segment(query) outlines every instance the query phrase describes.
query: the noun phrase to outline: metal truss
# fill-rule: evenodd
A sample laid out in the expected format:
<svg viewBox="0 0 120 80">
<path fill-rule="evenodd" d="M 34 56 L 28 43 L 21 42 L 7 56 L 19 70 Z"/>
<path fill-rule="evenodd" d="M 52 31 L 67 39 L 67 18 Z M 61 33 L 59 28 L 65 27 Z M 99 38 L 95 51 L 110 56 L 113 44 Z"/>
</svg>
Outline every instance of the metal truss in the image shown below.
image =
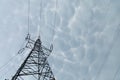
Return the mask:
<svg viewBox="0 0 120 80">
<path fill-rule="evenodd" d="M 15 74 L 12 78 L 11 80 L 26 80 L 25 77 L 30 77 L 28 76 L 32 77 L 31 76 L 36 80 L 55 80 L 53 73 L 47 60 L 47 59 L 52 51 L 53 47 L 52 44 L 49 50 L 48 48 L 47 48 L 41 45 L 41 41 L 39 37 L 36 41 L 31 40 L 29 34 L 26 39 L 28 40 L 28 43 L 26 44 L 26 48 L 32 48 L 32 49 L 27 57 L 19 68 Z M 33 43 L 33 48 L 32 46 Z M 27 80 L 29 80 L 28 78 Z"/>
</svg>

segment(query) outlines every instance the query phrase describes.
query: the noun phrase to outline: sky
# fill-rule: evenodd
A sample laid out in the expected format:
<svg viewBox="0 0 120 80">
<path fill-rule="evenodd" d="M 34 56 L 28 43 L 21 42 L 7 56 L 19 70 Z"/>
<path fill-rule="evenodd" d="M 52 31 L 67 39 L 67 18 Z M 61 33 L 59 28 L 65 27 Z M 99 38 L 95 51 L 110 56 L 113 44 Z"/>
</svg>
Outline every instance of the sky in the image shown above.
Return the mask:
<svg viewBox="0 0 120 80">
<path fill-rule="evenodd" d="M 57 3 L 57 8 L 56 5 L 56 0 L 44 0 L 42 1 L 42 5 L 41 22 L 39 17 L 40 15 L 40 0 L 31 0 L 30 13 L 30 30 L 31 38 L 35 40 L 36 40 L 39 33 L 39 27 L 40 23 L 41 23 L 40 30 L 40 32 L 42 44 L 49 48 L 49 47 L 52 43 L 54 47 L 52 53 L 48 59 L 50 65 L 55 76 L 56 80 L 120 80 L 120 39 L 120 0 L 58 0 Z M 28 29 L 27 24 L 28 26 L 28 0 L 0 0 L 0 80 L 9 79 L 14 75 L 19 66 L 23 61 L 25 58 L 27 54 L 25 53 L 21 54 L 17 54 L 18 51 L 23 47 L 24 47 L 25 42 L 25 38 L 27 34 Z"/>
</svg>

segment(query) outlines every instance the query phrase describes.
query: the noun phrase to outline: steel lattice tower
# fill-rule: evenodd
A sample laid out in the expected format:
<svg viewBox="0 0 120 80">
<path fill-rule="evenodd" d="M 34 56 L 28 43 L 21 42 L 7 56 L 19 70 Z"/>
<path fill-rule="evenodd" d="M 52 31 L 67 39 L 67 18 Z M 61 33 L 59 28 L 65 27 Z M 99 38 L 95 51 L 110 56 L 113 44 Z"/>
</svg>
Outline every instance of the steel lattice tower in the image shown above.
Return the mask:
<svg viewBox="0 0 120 80">
<path fill-rule="evenodd" d="M 23 78 L 27 76 L 31 76 L 35 78 L 35 80 L 55 80 L 53 73 L 51 69 L 47 60 L 47 59 L 52 51 L 52 49 L 48 49 L 41 45 L 41 41 L 39 37 L 34 43 L 33 46 L 32 50 L 30 52 L 27 57 L 19 68 L 16 73 L 12 78 L 11 80 L 27 80 L 25 79 Z M 29 47 L 30 39 L 29 42 L 27 46 Z M 30 79 L 26 79 L 28 80 Z"/>
</svg>

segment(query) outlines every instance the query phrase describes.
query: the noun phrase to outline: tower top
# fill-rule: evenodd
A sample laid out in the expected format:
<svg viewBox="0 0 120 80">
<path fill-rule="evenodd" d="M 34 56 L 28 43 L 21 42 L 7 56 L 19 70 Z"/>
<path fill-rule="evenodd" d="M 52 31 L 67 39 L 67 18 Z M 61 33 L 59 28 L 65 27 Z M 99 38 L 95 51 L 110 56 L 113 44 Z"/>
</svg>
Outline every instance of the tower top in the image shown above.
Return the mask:
<svg viewBox="0 0 120 80">
<path fill-rule="evenodd" d="M 51 50 L 41 45 L 41 41 L 39 36 L 38 39 L 35 41 L 34 46 L 31 50 L 30 52 L 24 61 L 18 69 L 14 76 L 13 76 L 11 80 L 22 80 L 28 78 L 34 78 L 35 76 L 35 80 L 55 80 L 55 78 L 51 68 L 49 64 L 47 59 L 49 56 L 51 52 Z"/>
</svg>

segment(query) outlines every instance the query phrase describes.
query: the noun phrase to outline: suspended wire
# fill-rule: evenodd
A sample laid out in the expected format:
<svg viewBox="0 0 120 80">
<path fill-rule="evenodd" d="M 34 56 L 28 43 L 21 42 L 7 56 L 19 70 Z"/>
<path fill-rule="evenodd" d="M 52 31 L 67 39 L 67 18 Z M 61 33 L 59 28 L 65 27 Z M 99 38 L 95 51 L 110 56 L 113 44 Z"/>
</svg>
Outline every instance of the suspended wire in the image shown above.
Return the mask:
<svg viewBox="0 0 120 80">
<path fill-rule="evenodd" d="M 5 67 L 6 66 L 19 54 L 15 54 L 17 55 L 12 56 L 4 65 L 0 67 L 0 71 L 2 71 Z"/>
<path fill-rule="evenodd" d="M 28 35 L 30 32 L 30 0 L 28 0 Z"/>
<path fill-rule="evenodd" d="M 0 67 L 0 72 L 2 72 L 3 74 L 0 75 L 0 77 L 2 77 L 8 73 L 9 72 L 8 65 L 9 67 L 10 63 L 13 63 L 13 61 L 17 56 L 18 58 L 19 53 L 18 55 L 19 51 L 8 60 L 7 61 L 5 64 Z M 23 47 L 25 42 L 24 41 L 20 47 L 20 49 Z M 4 71 L 4 73 L 2 71 L 5 70 L 7 71 Z M 13 67 L 12 69 L 14 69 Z M 23 57 L 23 56 L 22 55 L 22 57 Z M 22 58 L 22 60 L 23 60 L 23 59 Z"/>
<path fill-rule="evenodd" d="M 116 72 L 113 78 L 113 80 L 116 80 L 118 73 L 119 75 L 120 69 L 120 65 Z"/>
<path fill-rule="evenodd" d="M 19 52 L 18 50 L 17 54 L 16 54 L 9 59 L 4 65 L 0 67 L 0 71 L 6 66 L 15 58 L 20 54 L 18 54 Z M 20 47 L 20 49 L 23 47 L 24 43 L 24 41 Z"/>
<path fill-rule="evenodd" d="M 56 15 L 57 11 L 56 12 L 58 5 L 57 7 L 58 1 L 59 0 L 56 0 L 55 3 L 55 12 L 54 17 L 55 15 L 54 19 L 53 26 L 54 29 L 53 34 L 52 44 L 53 43 L 55 34 L 56 30 L 55 32 L 56 28 L 56 17 L 57 13 Z M 42 18 L 42 12 L 43 6 L 43 2 L 44 1 L 40 0 L 40 10 L 39 23 L 38 34 L 40 38 L 40 30 L 41 26 L 42 22 L 41 24 Z"/>
<path fill-rule="evenodd" d="M 28 0 L 28 37 L 30 33 L 30 0 Z M 19 54 L 15 54 L 17 55 L 12 56 L 4 65 L 0 67 L 0 71 L 6 67 L 4 66 L 6 66 Z M 23 44 L 24 44 L 24 43 L 23 42 Z M 18 50 L 18 52 L 19 52 L 19 51 Z"/>
<path fill-rule="evenodd" d="M 3 77 L 3 76 L 8 74 L 9 76 L 10 74 L 9 75 L 8 73 L 10 69 L 11 69 L 11 71 L 16 69 L 14 68 L 13 68 L 8 69 L 8 65 L 13 62 L 14 59 L 18 57 L 19 54 L 15 54 L 17 55 L 12 56 L 8 61 L 7 63 L 3 65 L 0 69 L 1 69 L 0 72 L 4 69 L 5 70 L 6 68 L 6 70 L 2 75 L 2 76 L 0 74 L 0 77 Z M 20 58 L 19 62 L 20 61 L 24 60 L 24 59 L 23 55 L 24 56 L 23 54 L 19 56 Z M 11 68 L 12 66 L 13 66 L 12 64 Z"/>
<path fill-rule="evenodd" d="M 53 28 L 54 28 L 53 35 L 52 44 L 54 42 L 54 38 L 56 31 L 56 23 L 57 13 L 56 15 L 57 11 L 56 11 L 58 7 L 57 4 L 58 6 L 58 0 L 56 0 L 55 3 L 55 14 L 53 15 L 55 15 L 54 19 Z"/>
<path fill-rule="evenodd" d="M 30 0 L 28 0 L 28 34 L 30 34 Z M 17 56 L 19 55 L 17 54 L 13 56 L 4 64 L 4 65 L 0 67 L 0 71 L 6 67 L 4 66 L 6 66 Z M 39 23 L 40 21 L 39 28 L 39 35 L 40 37 L 40 32 L 41 22 L 42 10 L 42 0 L 40 2 L 40 19 Z M 54 29 L 56 26 L 56 14 L 55 12 L 54 23 L 53 27 L 54 25 Z M 57 10 L 57 0 L 56 1 L 55 9 Z M 55 29 L 54 30 L 54 36 L 55 34 Z"/>
<path fill-rule="evenodd" d="M 114 45 L 114 40 L 115 41 L 117 41 L 118 37 L 117 37 L 120 33 L 119 29 L 120 31 L 119 25 L 116 29 L 116 31 L 114 35 L 117 35 L 115 36 L 114 36 L 112 41 L 113 43 L 111 43 L 110 47 L 111 46 L 108 52 L 107 53 L 109 54 L 106 54 L 106 57 L 103 62 L 95 78 L 95 80 L 97 80 L 98 76 L 99 76 L 101 71 L 103 68 L 103 67 L 105 64 L 107 60 L 106 60 L 110 54 Z M 118 31 L 117 32 L 117 30 L 118 30 Z"/>
<path fill-rule="evenodd" d="M 9 74 L 10 72 L 9 70 L 11 70 L 11 71 L 16 69 L 12 67 L 14 66 L 12 65 L 11 67 L 13 68 L 8 69 L 8 65 L 13 62 L 13 60 L 17 57 L 18 57 L 19 54 L 17 54 L 15 55 L 9 59 L 7 63 L 5 64 L 4 64 L 3 68 L 2 67 L 0 71 L 4 70 L 2 69 L 7 70 L 5 72 L 1 72 L 4 74 L 0 75 L 1 78 L 6 75 L 11 75 Z M 24 60 L 23 59 L 23 55 L 22 54 L 20 59 L 22 59 L 20 61 Z M 20 57 L 20 56 L 19 55 L 19 57 Z M 9 73 L 8 73 L 8 72 L 9 72 Z"/>
<path fill-rule="evenodd" d="M 4 78 L 8 78 L 9 77 L 4 77 L 8 75 L 9 72 L 10 74 L 10 70 L 15 68 L 8 69 L 8 66 L 6 66 L 6 72 L 1 72 L 0 79 Z M 4 80 L 8 80 L 10 79 L 6 79 Z"/>
<path fill-rule="evenodd" d="M 14 69 L 13 67 L 9 69 L 8 70 L 8 66 L 3 67 L 5 68 L 4 71 L 5 72 L 1 72 L 0 79 L 4 77 L 6 78 L 9 78 L 4 76 L 6 76 L 10 75 L 7 73 L 11 73 L 9 72 Z M 7 80 L 9 79 L 5 79 Z"/>
<path fill-rule="evenodd" d="M 39 26 L 38 35 L 40 38 L 40 32 L 41 24 L 42 12 L 42 7 L 43 9 L 42 4 L 42 0 L 40 0 L 40 8 L 39 21 Z"/>
<path fill-rule="evenodd" d="M 7 62 L 0 68 L 0 72 L 2 72 L 4 74 L 0 75 L 1 79 L 3 76 L 5 76 L 5 75 L 10 75 L 9 73 L 10 73 L 10 70 L 12 71 L 13 70 L 15 69 L 12 67 L 12 68 L 8 69 L 8 65 L 10 65 L 10 63 L 12 63 L 14 59 L 20 54 L 17 54 L 11 57 L 11 58 L 8 60 L 8 62 Z M 4 72 L 1 71 L 4 70 Z M 12 65 L 13 66 L 13 65 Z M 9 72 L 9 73 L 8 72 Z"/>
<path fill-rule="evenodd" d="M 30 33 L 30 0 L 28 0 L 28 36 Z M 16 56 L 17 58 L 18 54 L 16 54 L 10 58 L 4 65 L 0 67 L 0 71 L 2 71 L 5 67 L 9 67 L 7 66 Z"/>
</svg>

